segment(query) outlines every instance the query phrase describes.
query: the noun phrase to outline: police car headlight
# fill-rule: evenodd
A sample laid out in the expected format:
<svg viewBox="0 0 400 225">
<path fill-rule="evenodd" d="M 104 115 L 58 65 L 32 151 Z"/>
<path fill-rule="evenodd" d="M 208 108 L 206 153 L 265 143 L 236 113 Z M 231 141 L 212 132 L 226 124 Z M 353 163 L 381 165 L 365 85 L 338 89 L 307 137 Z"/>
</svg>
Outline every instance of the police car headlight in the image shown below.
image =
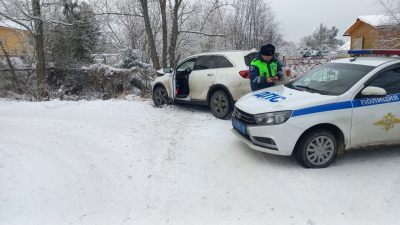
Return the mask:
<svg viewBox="0 0 400 225">
<path fill-rule="evenodd" d="M 291 117 L 292 113 L 292 111 L 281 111 L 279 112 L 275 112 L 262 114 L 254 115 L 254 118 L 255 120 L 258 125 L 274 125 L 281 124 L 285 122 Z"/>
</svg>

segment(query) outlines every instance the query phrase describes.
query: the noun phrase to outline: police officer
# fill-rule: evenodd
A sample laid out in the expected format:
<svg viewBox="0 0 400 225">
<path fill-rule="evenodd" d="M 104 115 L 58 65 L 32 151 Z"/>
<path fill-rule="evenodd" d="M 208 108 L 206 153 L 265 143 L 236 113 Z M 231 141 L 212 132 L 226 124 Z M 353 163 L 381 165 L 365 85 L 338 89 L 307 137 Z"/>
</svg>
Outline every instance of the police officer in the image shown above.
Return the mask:
<svg viewBox="0 0 400 225">
<path fill-rule="evenodd" d="M 275 86 L 275 82 L 281 79 L 282 75 L 282 69 L 277 59 L 273 56 L 275 52 L 275 48 L 271 43 L 266 45 L 262 46 L 255 59 L 252 61 L 249 69 L 250 73 L 250 77 L 251 87 L 252 91 L 256 91 L 261 89 L 270 87 Z"/>
</svg>

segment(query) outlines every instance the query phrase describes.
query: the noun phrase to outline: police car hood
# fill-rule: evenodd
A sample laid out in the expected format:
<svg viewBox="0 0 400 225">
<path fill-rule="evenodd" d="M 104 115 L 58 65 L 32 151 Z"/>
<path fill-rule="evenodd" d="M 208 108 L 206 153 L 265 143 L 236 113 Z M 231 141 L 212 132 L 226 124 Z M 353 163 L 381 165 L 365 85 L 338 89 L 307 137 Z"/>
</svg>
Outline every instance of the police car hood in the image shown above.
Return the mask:
<svg viewBox="0 0 400 225">
<path fill-rule="evenodd" d="M 254 114 L 259 114 L 263 113 L 280 111 L 289 110 L 296 110 L 310 107 L 314 106 L 327 104 L 337 102 L 339 97 L 337 96 L 322 95 L 318 93 L 312 93 L 305 91 L 297 90 L 281 85 L 263 89 L 255 92 L 250 93 L 246 95 L 241 98 L 236 102 L 235 107 L 247 113 Z"/>
</svg>

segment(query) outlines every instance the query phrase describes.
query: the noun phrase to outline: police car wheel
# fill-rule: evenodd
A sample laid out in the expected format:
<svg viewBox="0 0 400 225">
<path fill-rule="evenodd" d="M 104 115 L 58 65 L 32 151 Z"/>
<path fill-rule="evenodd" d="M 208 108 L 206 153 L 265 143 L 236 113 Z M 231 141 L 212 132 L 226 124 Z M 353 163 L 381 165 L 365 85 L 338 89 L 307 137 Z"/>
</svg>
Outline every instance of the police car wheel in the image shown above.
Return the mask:
<svg viewBox="0 0 400 225">
<path fill-rule="evenodd" d="M 231 111 L 230 101 L 228 95 L 223 91 L 216 91 L 212 96 L 210 102 L 210 107 L 212 112 L 214 116 L 220 119 L 224 119 L 228 117 Z"/>
<path fill-rule="evenodd" d="M 328 166 L 333 162 L 336 157 L 338 149 L 338 145 L 336 136 L 331 132 L 327 130 L 321 129 L 317 129 L 309 132 L 302 138 L 296 148 L 295 153 L 296 160 L 305 168 L 324 168 Z"/>
<path fill-rule="evenodd" d="M 153 95 L 153 101 L 156 107 L 157 106 L 158 106 L 170 103 L 169 102 L 169 100 L 167 92 L 165 88 L 163 87 L 158 87 L 154 90 Z"/>
</svg>

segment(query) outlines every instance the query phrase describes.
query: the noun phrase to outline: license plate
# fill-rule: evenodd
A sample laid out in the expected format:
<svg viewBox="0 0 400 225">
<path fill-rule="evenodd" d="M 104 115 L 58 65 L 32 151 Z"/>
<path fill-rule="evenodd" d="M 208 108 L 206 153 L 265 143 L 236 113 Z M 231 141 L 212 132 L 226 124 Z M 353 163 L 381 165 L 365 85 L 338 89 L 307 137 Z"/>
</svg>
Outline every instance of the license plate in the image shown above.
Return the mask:
<svg viewBox="0 0 400 225">
<path fill-rule="evenodd" d="M 238 130 L 244 134 L 246 134 L 246 127 L 234 119 L 233 120 L 233 126 Z"/>
</svg>

